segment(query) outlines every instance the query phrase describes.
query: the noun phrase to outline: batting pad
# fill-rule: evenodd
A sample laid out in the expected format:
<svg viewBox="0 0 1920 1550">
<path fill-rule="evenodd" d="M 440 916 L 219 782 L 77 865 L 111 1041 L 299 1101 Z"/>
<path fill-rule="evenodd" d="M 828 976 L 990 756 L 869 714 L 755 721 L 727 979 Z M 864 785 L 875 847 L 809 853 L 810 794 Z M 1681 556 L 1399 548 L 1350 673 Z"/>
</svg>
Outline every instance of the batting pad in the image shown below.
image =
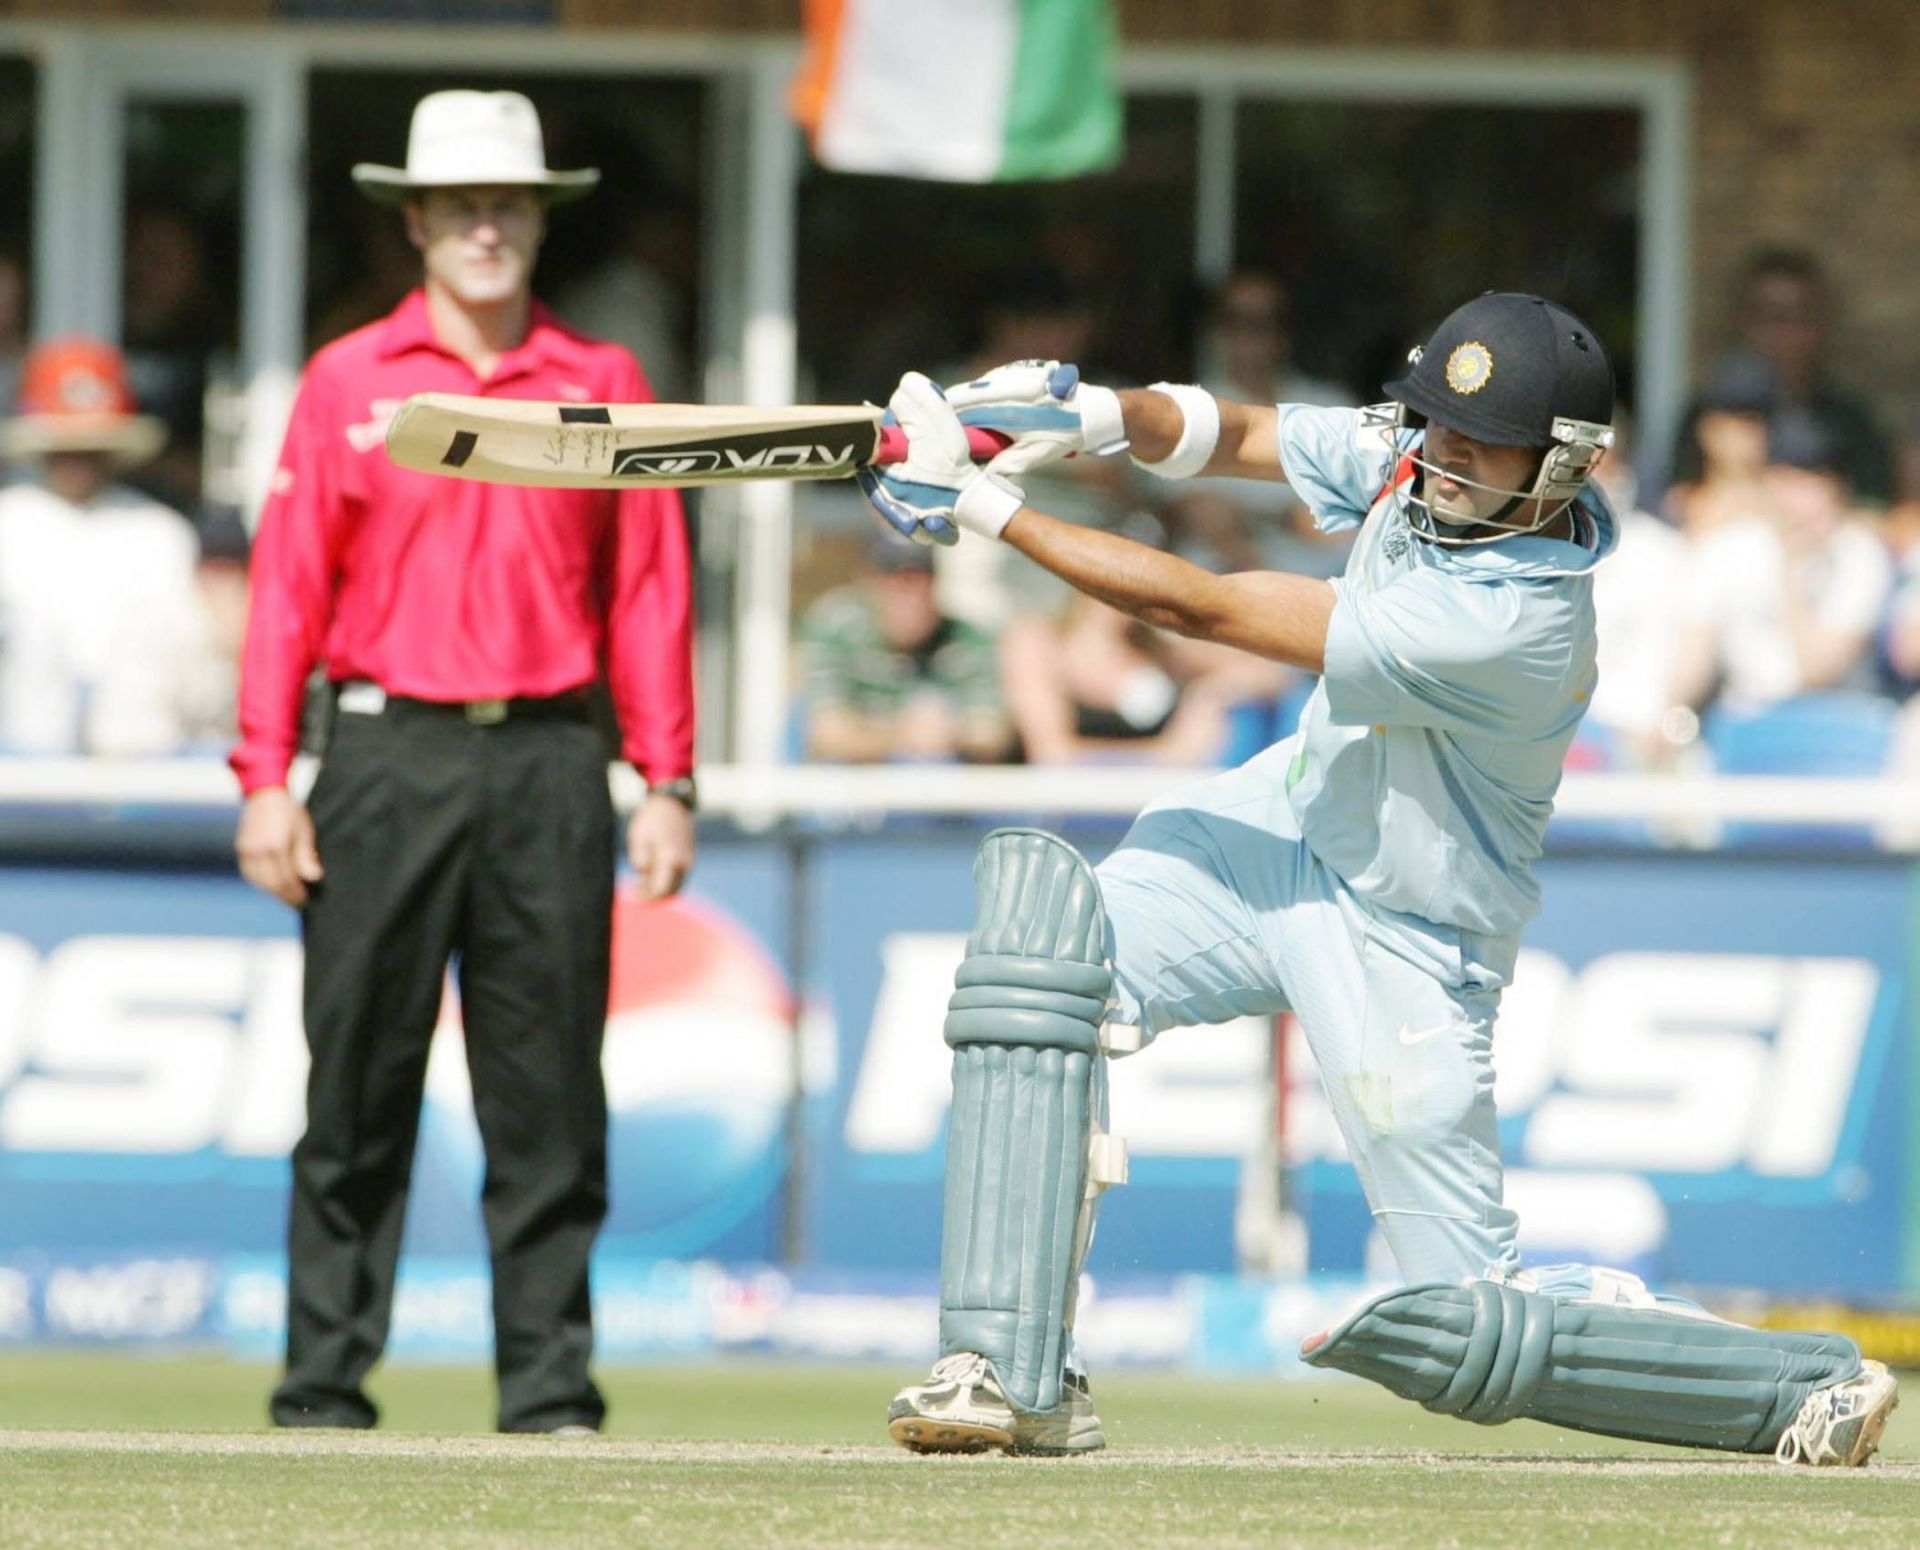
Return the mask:
<svg viewBox="0 0 1920 1550">
<path fill-rule="evenodd" d="M 1308 1364 L 1356 1373 L 1434 1411 L 1490 1425 L 1524 1417 L 1580 1430 L 1653 1442 L 1747 1452 L 1770 1452 L 1809 1394 L 1856 1375 L 1862 1363 L 1854 1342 L 1840 1335 L 1762 1331 L 1712 1318 L 1611 1302 L 1567 1301 L 1485 1279 L 1465 1284 L 1420 1284 L 1374 1298 L 1330 1331 L 1323 1343 L 1301 1353 Z"/>
<path fill-rule="evenodd" d="M 1041 830 L 1007 829 L 990 833 L 976 858 L 976 921 L 949 1006 L 944 1035 L 954 1054 L 943 1224 L 940 1327 L 942 1353 L 975 1352 L 987 1358 L 1011 1403 L 1025 1410 L 1048 1411 L 1059 1405 L 1078 1275 L 1090 1239 L 1094 1200 L 1125 1164 L 1106 1164 L 1118 1148 L 1098 1131 L 1102 1055 L 1099 1037 L 1112 977 L 1106 963 L 1104 914 L 1094 872 L 1072 847 Z"/>
</svg>

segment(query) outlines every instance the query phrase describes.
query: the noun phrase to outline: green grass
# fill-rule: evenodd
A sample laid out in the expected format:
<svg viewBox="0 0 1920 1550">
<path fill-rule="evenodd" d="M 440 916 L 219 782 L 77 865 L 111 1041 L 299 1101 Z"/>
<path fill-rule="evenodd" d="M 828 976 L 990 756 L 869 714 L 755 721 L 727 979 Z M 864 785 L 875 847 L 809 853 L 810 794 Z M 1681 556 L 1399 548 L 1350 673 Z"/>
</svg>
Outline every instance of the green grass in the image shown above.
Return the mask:
<svg viewBox="0 0 1920 1550">
<path fill-rule="evenodd" d="M 256 1546 L 381 1550 L 643 1546 L 665 1550 L 912 1546 L 938 1550 L 1043 1550 L 1102 1546 L 1189 1550 L 1300 1545 L 1745 1546 L 1911 1542 L 1920 1512 L 1920 1426 L 1911 1439 L 1896 1417 L 1880 1464 L 1864 1472 L 1785 1472 L 1763 1462 L 1615 1443 L 1524 1423 L 1492 1431 L 1441 1419 L 1356 1382 L 1270 1383 L 1143 1377 L 1104 1379 L 1096 1388 L 1112 1447 L 1079 1460 L 918 1459 L 888 1447 L 878 1420 L 899 1373 L 755 1364 L 607 1370 L 610 1430 L 597 1442 L 491 1437 L 488 1376 L 472 1368 L 410 1367 L 384 1373 L 376 1389 L 387 1423 L 377 1434 L 269 1433 L 261 1423 L 270 1370 L 221 1360 L 31 1352 L 0 1357 L 0 1545 L 7 1549 Z"/>
</svg>

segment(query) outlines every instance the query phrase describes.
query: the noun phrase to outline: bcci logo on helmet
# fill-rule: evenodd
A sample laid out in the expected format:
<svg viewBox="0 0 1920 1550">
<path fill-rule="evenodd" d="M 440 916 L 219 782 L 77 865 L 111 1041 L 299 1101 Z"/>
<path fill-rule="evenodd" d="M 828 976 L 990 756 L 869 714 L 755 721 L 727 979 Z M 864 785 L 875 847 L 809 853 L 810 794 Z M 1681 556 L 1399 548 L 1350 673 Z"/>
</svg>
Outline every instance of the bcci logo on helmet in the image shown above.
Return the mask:
<svg viewBox="0 0 1920 1550">
<path fill-rule="evenodd" d="M 1448 356 L 1444 370 L 1446 383 L 1456 394 L 1469 395 L 1478 392 L 1486 385 L 1493 372 L 1493 358 L 1484 343 L 1474 340 L 1459 344 Z"/>
</svg>

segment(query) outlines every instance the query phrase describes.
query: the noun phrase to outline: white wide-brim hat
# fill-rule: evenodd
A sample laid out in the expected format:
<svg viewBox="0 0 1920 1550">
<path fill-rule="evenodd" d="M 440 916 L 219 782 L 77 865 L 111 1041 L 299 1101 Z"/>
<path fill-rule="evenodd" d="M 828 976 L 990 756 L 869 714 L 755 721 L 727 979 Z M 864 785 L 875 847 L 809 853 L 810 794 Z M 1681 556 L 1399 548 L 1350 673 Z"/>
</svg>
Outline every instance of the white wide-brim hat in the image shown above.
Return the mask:
<svg viewBox="0 0 1920 1550">
<path fill-rule="evenodd" d="M 598 169 L 552 170 L 547 167 L 540 121 L 533 103 L 521 93 L 450 90 L 428 94 L 419 101 L 412 115 L 405 168 L 361 162 L 352 169 L 353 182 L 369 198 L 394 206 L 425 189 L 470 186 L 531 186 L 543 191 L 551 203 L 576 198 L 590 191 L 600 180 Z"/>
<path fill-rule="evenodd" d="M 146 463 L 163 451 L 168 439 L 165 423 L 153 416 L 106 414 L 94 416 L 31 414 L 13 418 L 0 425 L 0 454 L 10 461 L 25 461 L 60 454 L 100 454 L 122 468 Z"/>
</svg>

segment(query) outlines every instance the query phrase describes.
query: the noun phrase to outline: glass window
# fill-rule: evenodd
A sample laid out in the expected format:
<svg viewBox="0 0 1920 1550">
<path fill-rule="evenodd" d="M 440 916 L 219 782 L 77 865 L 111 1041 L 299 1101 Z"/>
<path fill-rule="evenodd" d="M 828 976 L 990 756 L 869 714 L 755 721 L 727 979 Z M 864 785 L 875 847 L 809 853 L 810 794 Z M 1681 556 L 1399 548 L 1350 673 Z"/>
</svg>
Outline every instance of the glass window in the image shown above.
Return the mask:
<svg viewBox="0 0 1920 1550">
<path fill-rule="evenodd" d="M 453 87 L 524 91 L 540 111 L 551 167 L 598 166 L 603 181 L 588 199 L 553 213 L 535 289 L 564 319 L 587 333 L 626 345 L 639 357 L 660 399 L 696 398 L 706 83 L 696 79 L 412 73 L 329 70 L 314 73 L 310 87 L 308 336 L 312 348 L 386 313 L 419 279 L 419 258 L 408 244 L 399 214 L 368 202 L 353 186 L 349 172 L 356 161 L 402 165 L 412 107 L 425 93 Z"/>
<path fill-rule="evenodd" d="M 0 413 L 11 412 L 17 395 L 20 368 L 31 333 L 31 277 L 37 71 L 30 62 L 0 57 Z"/>
<path fill-rule="evenodd" d="M 801 186 L 796 305 L 804 393 L 833 403 L 881 396 L 905 368 L 939 371 L 969 362 L 987 341 L 990 318 L 1014 292 L 1023 298 L 1045 279 L 1047 290 L 1069 293 L 1085 320 L 1053 342 L 1078 347 L 1090 373 L 1164 376 L 1186 357 L 1191 297 L 1195 104 L 1185 97 L 1135 97 L 1128 101 L 1125 162 L 1112 173 L 1068 182 L 968 186 L 835 174 L 811 166 Z"/>
<path fill-rule="evenodd" d="M 1061 183 L 964 186 L 806 171 L 800 196 L 796 299 L 802 399 L 830 402 L 884 401 L 903 369 L 918 369 L 947 381 L 1014 358 L 1055 357 L 1078 362 L 1091 380 L 1119 383 L 1185 375 L 1191 358 L 1196 106 L 1191 97 L 1135 96 L 1127 104 L 1126 159 L 1110 174 Z M 970 544 L 938 554 L 938 576 L 926 577 L 927 551 L 886 544 L 856 488 L 836 484 L 797 486 L 793 586 L 797 695 L 788 754 L 864 762 L 893 758 L 982 760 L 1011 756 L 1019 745 L 1001 693 L 1003 639 L 1010 623 L 1062 611 L 1064 591 L 1028 560 L 1000 546 Z M 1034 503 L 1065 517 L 1124 528 L 1141 515 L 1123 460 L 1082 463 L 1028 477 Z"/>
<path fill-rule="evenodd" d="M 1553 296 L 1589 320 L 1606 341 L 1622 380 L 1631 380 L 1638 271 L 1638 182 L 1642 150 L 1640 117 L 1636 110 L 1270 102 L 1244 102 L 1238 116 L 1235 259 L 1238 265 L 1271 273 L 1290 291 L 1291 344 L 1298 369 L 1333 380 L 1361 401 L 1373 401 L 1413 345 L 1454 305 L 1486 290 L 1523 290 Z"/>
<path fill-rule="evenodd" d="M 525 93 L 539 110 L 550 167 L 599 167 L 602 181 L 587 199 L 554 211 L 536 275 L 535 291 L 564 321 L 590 335 L 625 345 L 638 357 L 659 400 L 700 399 L 704 250 L 708 83 L 692 77 L 408 72 L 373 69 L 314 71 L 309 82 L 307 342 L 311 349 L 386 314 L 420 279 L 420 258 L 408 243 L 400 213 L 367 201 L 350 180 L 355 162 L 403 165 L 412 108 L 423 95 L 442 88 L 509 89 Z M 700 491 L 684 494 L 696 564 L 696 604 L 700 625 L 697 674 L 703 705 L 722 705 L 730 637 L 730 546 L 704 540 Z M 719 714 L 701 716 L 700 749 L 704 758 L 725 738 Z"/>
<path fill-rule="evenodd" d="M 122 339 L 134 394 L 143 409 L 164 419 L 170 436 L 164 453 L 133 475 L 135 481 L 175 508 L 192 514 L 205 498 L 230 504 L 235 498 L 230 477 L 237 458 L 239 275 L 247 110 L 243 104 L 135 100 L 126 105 L 122 296 Z"/>
</svg>

